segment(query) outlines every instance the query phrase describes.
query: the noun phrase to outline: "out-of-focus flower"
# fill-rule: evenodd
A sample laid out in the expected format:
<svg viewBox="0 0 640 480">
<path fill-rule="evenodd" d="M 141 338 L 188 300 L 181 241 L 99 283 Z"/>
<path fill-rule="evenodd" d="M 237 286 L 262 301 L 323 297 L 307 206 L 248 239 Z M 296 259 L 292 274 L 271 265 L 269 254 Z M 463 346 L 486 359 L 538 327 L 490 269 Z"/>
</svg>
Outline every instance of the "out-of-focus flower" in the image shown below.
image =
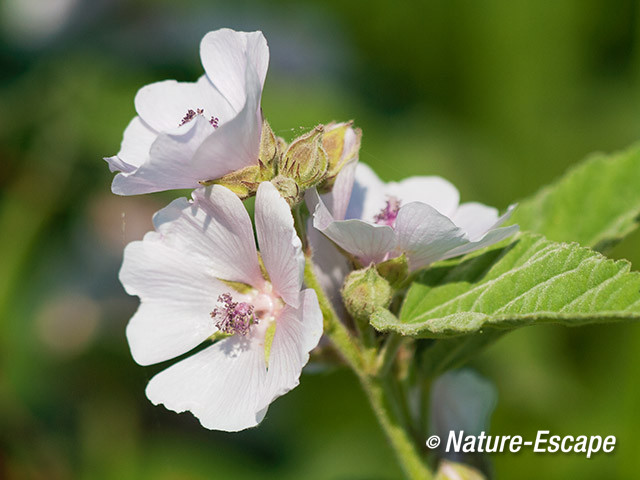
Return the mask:
<svg viewBox="0 0 640 480">
<path fill-rule="evenodd" d="M 450 371 L 440 376 L 434 381 L 431 392 L 430 411 L 430 424 L 432 433 L 439 435 L 443 438 L 447 437 L 450 431 L 464 431 L 466 435 L 477 435 L 489 429 L 490 418 L 497 403 L 497 393 L 494 386 L 486 379 L 471 370 L 465 369 L 461 370 Z"/>
<path fill-rule="evenodd" d="M 66 28 L 72 20 L 75 12 L 80 4 L 80 0 L 5 0 L 0 3 L 0 28 L 10 41 L 22 47 L 41 47 Z"/>
<path fill-rule="evenodd" d="M 95 336 L 99 327 L 101 312 L 100 305 L 89 297 L 76 293 L 71 293 L 58 296 L 50 300 L 41 308 L 36 317 L 36 329 L 39 339 L 50 352 L 62 356 L 69 356 L 79 354 L 89 347 Z"/>
<path fill-rule="evenodd" d="M 146 389 L 148 398 L 156 405 L 161 403 L 175 412 L 191 411 L 207 429 L 238 431 L 258 424 L 264 416 L 271 401 L 298 385 L 301 371 L 322 333 L 322 318 L 315 292 L 309 289 L 301 290 L 304 259 L 288 205 L 270 182 L 263 182 L 257 192 L 255 219 L 260 256 L 257 252 L 250 218 L 240 199 L 228 189 L 218 185 L 194 191 L 192 203 L 183 198 L 175 201 L 154 216 L 155 231 L 147 233 L 143 241 L 133 242 L 126 247 L 120 278 L 128 293 L 139 296 L 142 304 L 127 326 L 127 336 L 133 357 L 139 364 L 148 365 L 176 358 L 211 338 L 214 343 L 154 376 Z"/>
<path fill-rule="evenodd" d="M 436 434 L 443 440 L 436 452 L 437 456 L 452 461 L 474 465 L 486 470 L 486 460 L 482 454 L 471 452 L 446 452 L 445 445 L 449 436 L 453 431 L 457 435 L 462 431 L 466 435 L 478 436 L 483 432 L 488 432 L 490 427 L 490 420 L 497 402 L 497 392 L 492 383 L 472 370 L 465 369 L 446 372 L 434 381 L 430 394 L 429 423 L 430 428 L 429 435 Z M 459 469 L 450 464 L 448 471 L 442 478 L 480 479 L 485 478 L 478 472 L 468 471 L 469 466 L 462 467 L 457 476 L 453 474 Z"/>
<path fill-rule="evenodd" d="M 139 90 L 135 99 L 137 115 L 125 130 L 120 151 L 116 156 L 107 158 L 111 171 L 119 171 L 112 184 L 112 191 L 117 194 L 128 195 L 183 188 L 195 188 L 238 170 L 259 164 L 260 143 L 262 128 L 260 101 L 269 61 L 269 50 L 262 32 L 238 32 L 228 29 L 221 29 L 206 34 L 200 43 L 200 57 L 206 73 L 197 82 L 180 82 L 169 80 L 148 85 Z"/>
<path fill-rule="evenodd" d="M 308 195 L 310 210 L 314 212 L 314 226 L 341 248 L 353 255 L 363 264 L 378 263 L 405 254 L 411 271 L 426 267 L 436 261 L 462 255 L 495 243 L 508 237 L 517 231 L 517 225 L 500 227 L 509 217 L 515 206 L 510 206 L 505 214 L 499 217 L 496 209 L 473 201 L 459 205 L 459 193 L 453 185 L 438 176 L 412 177 L 399 182 L 383 183 L 368 166 L 361 163 L 356 166 L 355 181 L 351 188 L 347 183 L 332 193 L 332 206 L 327 206 L 317 192 L 312 190 Z"/>
</svg>

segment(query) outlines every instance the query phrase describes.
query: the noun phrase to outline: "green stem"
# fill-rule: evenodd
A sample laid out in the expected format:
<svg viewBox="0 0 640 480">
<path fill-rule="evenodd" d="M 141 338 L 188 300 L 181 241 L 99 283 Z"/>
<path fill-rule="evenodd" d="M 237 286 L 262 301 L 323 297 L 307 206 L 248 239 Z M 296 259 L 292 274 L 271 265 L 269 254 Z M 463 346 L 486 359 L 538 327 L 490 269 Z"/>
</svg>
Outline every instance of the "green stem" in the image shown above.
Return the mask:
<svg viewBox="0 0 640 480">
<path fill-rule="evenodd" d="M 324 331 L 350 367 L 357 375 L 364 390 L 367 395 L 373 410 L 397 457 L 407 477 L 413 480 L 429 480 L 433 478 L 432 474 L 423 461 L 401 419 L 402 407 L 395 402 L 395 397 L 390 390 L 388 373 L 389 369 L 382 376 L 378 367 L 377 359 L 369 360 L 369 356 L 363 353 L 363 346 L 358 343 L 339 319 L 320 285 L 315 274 L 310 252 L 307 252 L 305 267 L 305 282 L 308 287 L 315 290 L 324 318 Z M 394 340 L 390 346 L 394 349 L 396 341 Z M 393 356 L 391 350 L 387 350 L 392 360 Z"/>
<path fill-rule="evenodd" d="M 400 413 L 401 407 L 393 404 L 393 396 L 385 379 L 377 377 L 369 377 L 366 381 L 361 377 L 361 383 L 368 397 L 373 410 L 388 439 L 391 444 L 400 463 L 407 477 L 413 480 L 432 480 L 432 474 L 424 463 L 411 438 L 400 420 Z"/>
<path fill-rule="evenodd" d="M 308 212 L 305 204 L 303 200 L 295 206 L 292 210 L 292 214 L 294 219 L 294 227 L 298 235 L 301 240 L 303 250 L 307 250 L 308 246 L 308 241 L 306 233 L 306 219 L 308 216 Z"/>
<path fill-rule="evenodd" d="M 378 357 L 379 375 L 384 376 L 389 374 L 397 353 L 403 341 L 403 337 L 395 333 L 390 333 Z"/>
</svg>

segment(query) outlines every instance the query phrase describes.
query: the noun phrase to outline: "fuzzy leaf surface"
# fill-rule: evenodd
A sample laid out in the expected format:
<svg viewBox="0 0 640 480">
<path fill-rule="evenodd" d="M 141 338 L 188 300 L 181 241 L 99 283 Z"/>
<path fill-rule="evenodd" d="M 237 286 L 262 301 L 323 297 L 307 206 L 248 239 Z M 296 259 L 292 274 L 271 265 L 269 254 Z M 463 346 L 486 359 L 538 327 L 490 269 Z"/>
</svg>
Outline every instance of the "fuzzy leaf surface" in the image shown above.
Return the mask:
<svg viewBox="0 0 640 480">
<path fill-rule="evenodd" d="M 381 331 L 391 331 L 418 338 L 442 338 L 474 333 L 485 328 L 508 329 L 540 323 L 552 323 L 574 326 L 592 323 L 613 322 L 640 319 L 640 273 L 630 271 L 630 264 L 625 261 L 613 261 L 592 250 L 578 245 L 553 242 L 540 235 L 523 233 L 512 240 L 458 260 L 439 263 L 419 275 L 408 290 L 399 317 L 379 315 L 371 317 L 372 326 Z"/>
</svg>

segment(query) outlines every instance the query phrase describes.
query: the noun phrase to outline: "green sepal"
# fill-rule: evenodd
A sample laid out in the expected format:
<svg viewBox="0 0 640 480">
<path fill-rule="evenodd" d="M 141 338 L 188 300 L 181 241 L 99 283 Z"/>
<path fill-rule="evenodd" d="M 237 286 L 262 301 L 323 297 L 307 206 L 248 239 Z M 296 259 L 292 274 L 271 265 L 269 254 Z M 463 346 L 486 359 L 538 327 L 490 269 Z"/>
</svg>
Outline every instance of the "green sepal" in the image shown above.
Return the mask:
<svg viewBox="0 0 640 480">
<path fill-rule="evenodd" d="M 408 267 L 408 262 L 406 256 L 403 254 L 400 256 L 387 260 L 376 265 L 377 270 L 380 275 L 388 281 L 391 286 L 395 289 L 399 288 L 406 279 L 407 279 L 409 270 Z"/>
</svg>

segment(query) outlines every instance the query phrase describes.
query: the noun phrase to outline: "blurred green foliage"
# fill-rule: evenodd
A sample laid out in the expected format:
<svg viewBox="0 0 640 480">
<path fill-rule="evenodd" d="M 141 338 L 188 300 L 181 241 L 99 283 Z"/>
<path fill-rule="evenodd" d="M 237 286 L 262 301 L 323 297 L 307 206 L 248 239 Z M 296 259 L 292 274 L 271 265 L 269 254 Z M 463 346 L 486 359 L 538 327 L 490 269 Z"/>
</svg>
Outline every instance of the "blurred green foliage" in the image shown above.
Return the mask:
<svg viewBox="0 0 640 480">
<path fill-rule="evenodd" d="M 397 2 L 320 0 L 259 2 L 77 1 L 50 36 L 27 14 L 16 15 L 16 5 L 36 5 L 29 15 L 38 20 L 38 1 L 0 0 L 2 37 L 0 48 L 0 477 L 14 479 L 175 479 L 238 478 L 397 479 L 401 474 L 354 379 L 344 370 L 309 369 L 299 388 L 275 402 L 262 426 L 236 435 L 205 431 L 187 413 L 179 416 L 151 405 L 144 396 L 145 383 L 161 366 L 140 368 L 131 360 L 124 335 L 125 324 L 138 303 L 123 292 L 116 279 L 123 245 L 151 228 L 150 215 L 178 194 L 172 192 L 138 198 L 118 198 L 108 192 L 111 175 L 101 157 L 116 153 L 125 125 L 134 114 L 133 97 L 140 85 L 167 78 L 194 80 L 201 72 L 196 48 L 204 32 L 224 26 L 264 30 L 271 47 L 271 64 L 262 106 L 276 133 L 288 138 L 323 121 L 353 119 L 364 131 L 361 158 L 388 180 L 415 174 L 443 174 L 460 188 L 463 201 L 476 200 L 503 207 L 548 183 L 592 150 L 618 150 L 640 138 L 640 9 L 637 1 L 565 0 L 560 2 L 460 1 Z M 496 383 L 500 398 L 491 429 L 494 434 L 533 436 L 539 428 L 558 434 L 617 435 L 616 453 L 587 459 L 576 455 L 503 454 L 492 457 L 497 478 L 634 478 L 639 467 L 640 327 L 633 324 L 572 329 L 540 327 L 515 331 L 488 350 L 472 365 Z M 640 262 L 638 232 L 615 248 L 614 255 Z"/>
</svg>

